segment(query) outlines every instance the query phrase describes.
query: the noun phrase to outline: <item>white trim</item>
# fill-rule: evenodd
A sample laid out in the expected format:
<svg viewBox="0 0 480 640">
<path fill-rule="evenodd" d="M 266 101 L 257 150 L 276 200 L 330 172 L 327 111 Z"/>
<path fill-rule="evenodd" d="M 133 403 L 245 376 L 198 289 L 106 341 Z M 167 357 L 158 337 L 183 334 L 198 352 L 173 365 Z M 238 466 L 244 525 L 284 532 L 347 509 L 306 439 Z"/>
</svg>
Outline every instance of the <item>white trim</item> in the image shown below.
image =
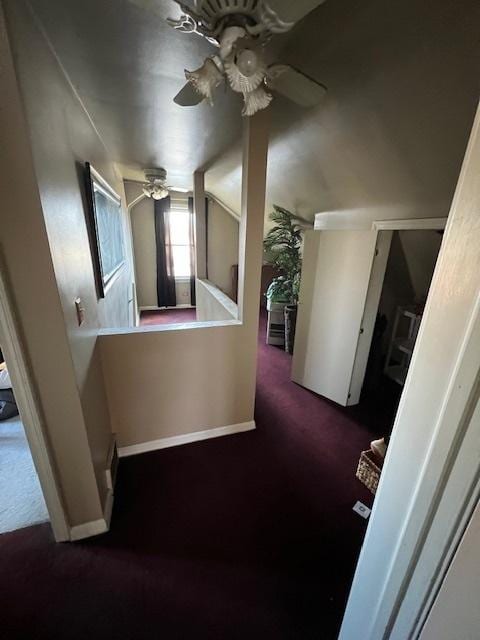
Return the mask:
<svg viewBox="0 0 480 640">
<path fill-rule="evenodd" d="M 98 535 L 104 533 L 108 531 L 108 526 L 105 518 L 101 518 L 94 521 L 87 522 L 80 525 L 73 526 L 70 530 L 70 541 L 76 541 Z"/>
<path fill-rule="evenodd" d="M 6 278 L 2 258 L 0 266 L 0 331 L 2 347 L 6 359 L 22 421 L 47 508 L 55 540 L 59 542 L 68 540 L 70 536 L 69 527 L 58 482 L 55 474 L 48 444 L 44 431 L 44 422 L 38 405 L 29 367 L 25 358 L 19 331 L 14 313 L 12 300 Z"/>
<path fill-rule="evenodd" d="M 446 216 L 441 218 L 411 218 L 391 220 L 376 220 L 372 222 L 372 230 L 376 231 L 391 230 L 444 230 L 447 222 Z"/>
<path fill-rule="evenodd" d="M 109 488 L 106 495 L 103 514 L 103 518 L 93 521 L 91 521 L 74 526 L 70 528 L 69 539 L 71 541 L 76 541 L 98 535 L 108 532 L 110 528 L 111 518 L 114 500 L 114 492 Z"/>
<path fill-rule="evenodd" d="M 195 309 L 196 307 L 192 305 L 188 304 L 183 304 L 181 305 L 177 305 L 174 307 L 169 307 L 147 306 L 141 306 L 139 307 L 139 311 L 166 311 L 178 309 L 187 309 L 187 308 L 191 309 Z"/>
<path fill-rule="evenodd" d="M 173 447 L 200 441 L 253 430 L 257 427 L 254 421 L 247 422 L 209 429 L 175 436 L 167 437 L 147 442 L 118 448 L 119 457 L 126 457 L 161 449 Z"/>
<path fill-rule="evenodd" d="M 110 526 L 112 511 L 113 509 L 114 495 L 113 491 L 109 489 L 106 496 L 104 508 L 104 519 L 107 530 L 109 530 Z"/>
</svg>

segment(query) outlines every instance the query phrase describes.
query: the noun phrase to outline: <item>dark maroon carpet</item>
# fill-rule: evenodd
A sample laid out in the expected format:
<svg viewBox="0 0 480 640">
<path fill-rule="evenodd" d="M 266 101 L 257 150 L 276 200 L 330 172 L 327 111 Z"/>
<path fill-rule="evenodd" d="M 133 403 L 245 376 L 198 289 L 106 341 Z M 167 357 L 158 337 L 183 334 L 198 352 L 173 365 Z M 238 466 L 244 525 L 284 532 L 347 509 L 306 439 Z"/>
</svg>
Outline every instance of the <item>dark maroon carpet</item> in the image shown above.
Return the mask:
<svg viewBox="0 0 480 640">
<path fill-rule="evenodd" d="M 175 324 L 196 321 L 196 312 L 195 308 L 176 308 L 178 309 L 173 309 L 146 311 L 142 311 L 140 315 L 140 325 L 143 326 L 148 325 Z"/>
<path fill-rule="evenodd" d="M 111 532 L 82 543 L 55 545 L 47 524 L 0 536 L 0 636 L 6 639 L 83 640 L 87 639 L 118 640 L 175 640 L 328 639 L 336 637 L 366 525 L 351 509 L 358 498 L 371 505 L 372 496 L 354 477 L 360 451 L 368 446 L 372 434 L 348 412 L 289 382 L 290 357 L 277 348 L 263 345 L 264 322 L 261 327 L 256 413 L 257 431 L 182 446 L 121 460 Z"/>
</svg>

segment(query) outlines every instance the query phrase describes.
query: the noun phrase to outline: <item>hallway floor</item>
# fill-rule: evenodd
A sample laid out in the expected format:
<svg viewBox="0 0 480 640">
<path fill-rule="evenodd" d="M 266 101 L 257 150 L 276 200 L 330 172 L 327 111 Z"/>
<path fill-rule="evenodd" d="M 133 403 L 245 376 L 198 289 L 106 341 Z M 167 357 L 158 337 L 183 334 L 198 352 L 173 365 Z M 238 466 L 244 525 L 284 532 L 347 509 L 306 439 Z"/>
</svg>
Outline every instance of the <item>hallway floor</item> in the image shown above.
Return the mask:
<svg viewBox="0 0 480 640">
<path fill-rule="evenodd" d="M 147 326 L 167 324 L 176 324 L 196 321 L 196 312 L 195 308 L 180 308 L 159 310 L 153 310 L 141 311 L 140 316 L 140 326 Z"/>
<path fill-rule="evenodd" d="M 372 496 L 354 476 L 361 449 L 367 448 L 374 434 L 351 413 L 293 384 L 289 378 L 290 357 L 281 350 L 264 344 L 265 326 L 261 321 L 255 431 L 121 459 L 111 532 L 82 543 L 55 545 L 47 524 L 0 536 L 0 601 L 2 609 L 2 637 L 9 640 L 28 637 L 49 640 L 94 638 L 132 640 L 165 638 L 171 640 L 332 639 L 336 637 L 367 523 L 351 510 L 357 499 L 371 506 Z"/>
</svg>

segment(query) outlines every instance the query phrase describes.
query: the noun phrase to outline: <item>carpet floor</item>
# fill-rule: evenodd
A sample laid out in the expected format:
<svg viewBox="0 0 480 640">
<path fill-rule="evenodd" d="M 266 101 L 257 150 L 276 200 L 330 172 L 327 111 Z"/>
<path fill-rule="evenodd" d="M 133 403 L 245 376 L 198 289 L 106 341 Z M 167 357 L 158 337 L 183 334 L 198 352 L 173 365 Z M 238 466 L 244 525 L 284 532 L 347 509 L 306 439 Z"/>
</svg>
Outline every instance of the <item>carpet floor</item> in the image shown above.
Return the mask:
<svg viewBox="0 0 480 640">
<path fill-rule="evenodd" d="M 176 324 L 196 321 L 196 312 L 195 308 L 179 308 L 175 309 L 171 309 L 146 311 L 142 311 L 140 315 L 140 325 L 143 326 L 167 324 Z"/>
<path fill-rule="evenodd" d="M 0 421 L 0 533 L 8 532 L 42 522 L 48 521 L 48 514 L 43 496 L 21 420 L 18 416 L 8 420 Z"/>
<path fill-rule="evenodd" d="M 1 636 L 9 640 L 24 638 L 70 640 L 89 638 L 136 640 L 164 638 L 169 640 L 336 639 L 367 522 L 351 511 L 357 499 L 370 506 L 373 497 L 354 476 L 359 456 L 375 433 L 355 415 L 290 382 L 289 373 L 291 358 L 281 350 L 264 344 L 265 324 L 263 318 L 260 329 L 255 431 L 121 459 L 110 533 L 76 544 L 54 544 L 48 524 L 0 535 L 0 572 Z"/>
</svg>

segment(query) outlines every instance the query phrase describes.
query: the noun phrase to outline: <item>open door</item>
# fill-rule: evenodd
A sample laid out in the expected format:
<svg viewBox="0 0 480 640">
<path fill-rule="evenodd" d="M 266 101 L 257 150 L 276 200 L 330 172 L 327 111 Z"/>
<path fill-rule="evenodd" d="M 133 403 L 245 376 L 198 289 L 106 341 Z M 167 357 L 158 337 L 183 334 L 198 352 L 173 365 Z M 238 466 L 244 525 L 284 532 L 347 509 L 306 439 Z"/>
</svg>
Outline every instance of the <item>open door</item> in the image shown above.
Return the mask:
<svg viewBox="0 0 480 640">
<path fill-rule="evenodd" d="M 366 308 L 367 300 L 372 294 L 371 279 L 375 281 L 375 291 L 380 292 L 383 274 L 371 274 L 376 254 L 378 232 L 361 230 L 334 230 L 330 231 L 307 231 L 305 238 L 302 277 L 291 380 L 344 406 L 358 402 L 365 369 L 358 366 L 357 351 L 369 350 L 375 319 L 375 313 L 364 314 L 372 304 Z M 381 265 L 384 273 L 389 244 L 382 248 Z"/>
</svg>

